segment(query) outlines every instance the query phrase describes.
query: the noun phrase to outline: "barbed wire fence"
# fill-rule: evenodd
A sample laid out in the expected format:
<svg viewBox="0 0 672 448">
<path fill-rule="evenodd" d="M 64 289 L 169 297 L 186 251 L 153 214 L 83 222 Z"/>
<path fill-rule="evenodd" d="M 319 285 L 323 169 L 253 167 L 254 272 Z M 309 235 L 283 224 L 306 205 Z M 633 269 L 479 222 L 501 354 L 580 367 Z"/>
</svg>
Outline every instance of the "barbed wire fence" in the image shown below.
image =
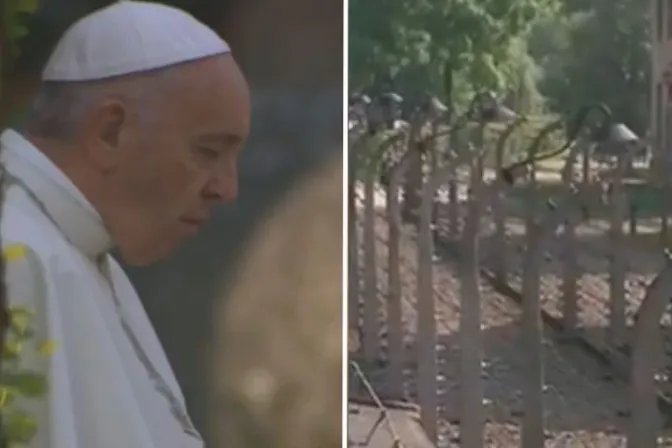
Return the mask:
<svg viewBox="0 0 672 448">
<path fill-rule="evenodd" d="M 608 215 L 606 226 L 574 219 L 570 223 L 566 214 L 558 212 L 543 238 L 530 240 L 530 216 L 525 216 L 527 199 L 517 199 L 519 210 L 518 243 L 512 243 L 512 215 L 504 218 L 505 245 L 493 245 L 491 196 L 482 196 L 489 207 L 477 222 L 477 238 L 486 243 L 474 253 L 474 276 L 500 294 L 515 300 L 524 312 L 519 318 L 521 335 L 533 344 L 531 350 L 564 360 L 562 375 L 580 377 L 587 390 L 602 390 L 604 381 L 572 367 L 573 361 L 556 348 L 559 341 L 603 359 L 602 365 L 631 390 L 610 413 L 624 421 L 619 436 L 613 436 L 607 441 L 566 433 L 551 440 L 546 428 L 547 403 L 551 396 L 564 404 L 565 414 L 571 414 L 577 403 L 568 403 L 561 386 L 544 383 L 546 359 L 538 358 L 523 362 L 540 377 L 539 387 L 523 388 L 523 410 L 517 412 L 523 434 L 515 443 L 534 448 L 550 443 L 555 446 L 571 443 L 587 446 L 626 446 L 645 448 L 657 446 L 661 419 L 667 411 L 659 371 L 666 358 L 660 356 L 660 320 L 664 318 L 672 287 L 665 279 L 669 269 L 669 258 L 656 255 L 647 268 L 657 272 L 642 273 L 642 266 L 627 251 L 637 232 L 637 218 L 630 216 L 630 235 L 623 234 L 623 224 L 622 180 L 597 178 L 583 195 L 602 200 L 602 211 Z M 381 361 L 388 378 L 404 376 L 390 371 L 409 363 L 411 354 L 418 369 L 415 393 L 402 392 L 406 399 L 419 402 L 423 426 L 435 443 L 446 443 L 445 425 L 438 421 L 447 418 L 435 408 L 444 406 L 439 378 L 446 375 L 440 361 L 442 324 L 429 332 L 424 324 L 437 325 L 437 313 L 441 314 L 443 287 L 433 284 L 428 293 L 416 284 L 417 292 L 409 304 L 408 290 L 402 298 L 390 279 L 399 268 L 392 259 L 376 261 L 367 250 L 394 252 L 392 247 L 399 244 L 392 230 L 396 225 L 402 229 L 401 239 L 413 239 L 417 245 L 426 244 L 426 221 L 393 223 L 389 213 L 371 212 L 371 193 L 382 196 L 381 207 L 390 207 L 389 188 L 362 189 L 357 242 L 361 241 L 359 262 L 364 290 L 355 302 L 357 323 L 364 345 L 364 360 L 374 362 Z M 448 248 L 458 266 L 458 281 L 450 286 L 464 295 L 463 283 L 471 273 L 465 267 L 465 231 L 469 229 L 469 206 L 474 188 L 474 164 L 462 160 L 460 170 L 467 169 L 466 181 L 460 180 L 464 198 L 457 214 L 449 209 L 451 202 L 432 207 L 430 248 L 434 255 L 428 269 L 436 272 Z M 482 364 L 472 379 L 463 374 L 458 386 L 460 395 L 471 388 L 472 416 L 462 410 L 459 419 L 460 435 L 451 437 L 449 443 L 465 443 L 469 446 L 483 446 L 483 428 L 491 425 L 482 410 L 487 405 L 478 389 L 483 368 Z M 479 351 L 479 329 L 466 338 L 463 330 L 452 332 L 460 336 L 461 363 L 486 360 L 463 355 L 468 350 Z M 407 301 L 404 305 L 413 309 L 420 328 L 401 328 L 398 315 L 390 314 L 398 300 Z M 418 248 L 417 283 L 427 282 L 426 249 Z M 607 328 L 596 338 L 585 330 L 587 308 L 590 319 Z M 584 201 L 586 197 L 572 196 L 576 187 L 564 180 L 559 184 L 567 198 Z M 481 187 L 496 195 L 511 194 L 496 185 L 497 177 Z M 585 242 L 583 233 L 606 234 L 606 243 Z M 377 222 L 386 222 L 387 238 L 369 230 L 366 226 L 380 226 Z M 504 275 L 499 275 L 495 261 L 498 256 L 510 263 Z M 531 271 L 529 254 L 532 250 L 542 254 Z M 469 305 L 462 300 L 454 314 L 461 316 Z M 512 200 L 505 198 L 506 214 L 511 215 Z M 399 333 L 403 333 L 405 349 L 399 350 Z M 540 411 L 540 417 L 531 417 L 530 406 Z M 550 337 L 558 340 L 550 345 L 541 339 Z M 449 222 L 451 216 L 459 216 L 460 224 Z M 625 162 L 616 157 L 616 168 Z M 541 286 L 541 294 L 529 294 Z M 387 276 L 388 285 L 380 285 Z M 547 329 L 540 328 L 542 319 Z M 504 247 L 507 253 L 496 252 Z M 598 258 L 607 262 L 596 263 Z"/>
</svg>

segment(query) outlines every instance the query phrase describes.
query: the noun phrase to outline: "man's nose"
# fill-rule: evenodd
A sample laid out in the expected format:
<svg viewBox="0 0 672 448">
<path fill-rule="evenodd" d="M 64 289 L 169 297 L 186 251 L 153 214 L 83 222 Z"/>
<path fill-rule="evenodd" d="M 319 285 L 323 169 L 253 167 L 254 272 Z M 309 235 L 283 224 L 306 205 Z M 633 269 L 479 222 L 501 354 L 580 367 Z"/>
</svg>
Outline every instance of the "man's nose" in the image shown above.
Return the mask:
<svg viewBox="0 0 672 448">
<path fill-rule="evenodd" d="M 212 177 L 206 185 L 205 192 L 207 198 L 210 199 L 226 203 L 236 201 L 238 194 L 238 174 L 236 169 L 230 170 L 225 173 L 218 174 Z"/>
</svg>

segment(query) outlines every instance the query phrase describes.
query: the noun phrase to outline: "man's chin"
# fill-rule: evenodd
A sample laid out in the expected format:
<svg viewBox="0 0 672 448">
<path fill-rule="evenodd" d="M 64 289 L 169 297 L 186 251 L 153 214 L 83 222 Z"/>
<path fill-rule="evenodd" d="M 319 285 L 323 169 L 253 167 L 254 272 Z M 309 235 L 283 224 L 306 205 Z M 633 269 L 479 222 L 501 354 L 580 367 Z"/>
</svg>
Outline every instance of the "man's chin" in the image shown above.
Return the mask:
<svg viewBox="0 0 672 448">
<path fill-rule="evenodd" d="M 169 245 L 163 244 L 159 247 L 155 246 L 150 249 L 148 248 L 130 248 L 118 247 L 118 250 L 124 262 L 128 265 L 134 267 L 145 267 L 164 260 L 170 257 L 179 247 L 182 241 L 178 241 Z"/>
</svg>

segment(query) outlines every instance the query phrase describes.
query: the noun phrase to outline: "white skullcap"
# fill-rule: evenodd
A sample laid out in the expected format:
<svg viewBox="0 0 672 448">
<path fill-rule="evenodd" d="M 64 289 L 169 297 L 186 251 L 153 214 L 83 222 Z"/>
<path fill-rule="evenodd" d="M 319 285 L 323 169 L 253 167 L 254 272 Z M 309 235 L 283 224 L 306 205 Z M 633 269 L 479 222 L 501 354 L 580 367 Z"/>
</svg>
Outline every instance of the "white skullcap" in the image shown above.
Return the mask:
<svg viewBox="0 0 672 448">
<path fill-rule="evenodd" d="M 122 0 L 80 19 L 67 30 L 54 49 L 42 73 L 42 81 L 79 81 L 98 80 L 116 76 L 142 72 L 230 52 L 229 46 L 211 29 L 184 11 L 161 4 L 139 1 Z"/>
</svg>

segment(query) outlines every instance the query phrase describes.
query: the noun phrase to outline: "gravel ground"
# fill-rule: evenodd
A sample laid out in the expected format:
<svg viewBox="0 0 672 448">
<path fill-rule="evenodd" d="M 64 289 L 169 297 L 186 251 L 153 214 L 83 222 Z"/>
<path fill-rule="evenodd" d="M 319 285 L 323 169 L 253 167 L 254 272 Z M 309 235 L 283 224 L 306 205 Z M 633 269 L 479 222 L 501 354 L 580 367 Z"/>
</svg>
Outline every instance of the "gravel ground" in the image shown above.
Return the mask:
<svg viewBox="0 0 672 448">
<path fill-rule="evenodd" d="M 616 379 L 610 371 L 589 356 L 580 348 L 563 342 L 552 330 L 546 328 L 544 361 L 547 387 L 546 402 L 548 438 L 546 446 L 561 447 L 613 447 L 626 446 L 623 434 L 627 407 L 627 384 Z M 484 283 L 482 287 L 483 298 L 482 313 L 484 353 L 484 376 L 487 412 L 486 446 L 493 447 L 517 446 L 519 442 L 520 387 L 526 379 L 522 367 L 523 353 L 518 345 L 520 310 L 514 302 L 495 292 Z M 457 335 L 460 309 L 454 261 L 444 261 L 435 264 L 435 282 L 437 329 L 440 343 L 439 352 L 439 368 L 443 380 L 440 386 L 442 446 L 458 446 L 459 350 Z M 407 350 L 409 399 L 413 400 L 415 375 L 413 343 L 415 331 L 415 282 L 416 248 L 413 229 L 407 225 L 401 243 L 403 316 Z M 380 213 L 376 222 L 379 295 L 381 302 L 381 319 L 385 319 L 383 303 L 386 292 L 386 251 L 387 224 Z M 367 372 L 378 390 L 385 394 L 385 377 L 382 370 L 371 367 Z M 595 308 L 593 315 L 600 317 L 600 309 Z M 547 299 L 544 306 L 551 308 Z M 672 446 L 665 441 L 663 446 Z"/>
</svg>

